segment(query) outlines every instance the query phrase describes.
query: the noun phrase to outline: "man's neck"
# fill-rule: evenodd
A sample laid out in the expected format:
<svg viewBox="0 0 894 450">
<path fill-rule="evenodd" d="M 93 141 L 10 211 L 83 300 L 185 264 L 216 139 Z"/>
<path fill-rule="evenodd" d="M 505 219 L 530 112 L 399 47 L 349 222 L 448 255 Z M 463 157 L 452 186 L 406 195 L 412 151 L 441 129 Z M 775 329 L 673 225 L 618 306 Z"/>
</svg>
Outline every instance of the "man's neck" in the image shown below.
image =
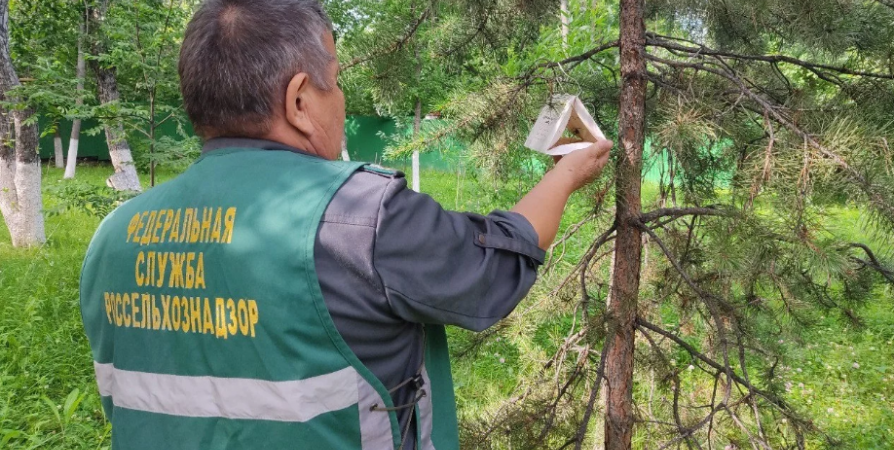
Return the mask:
<svg viewBox="0 0 894 450">
<path fill-rule="evenodd" d="M 203 146 L 202 150 L 202 154 L 228 148 L 243 148 L 278 151 L 287 151 L 295 153 L 304 154 L 310 156 L 319 157 L 318 155 L 310 153 L 300 148 L 284 144 L 279 142 L 263 139 L 236 137 L 217 137 L 206 141 Z"/>
<path fill-rule="evenodd" d="M 272 128 L 270 132 L 261 139 L 273 142 L 277 142 L 288 146 L 294 148 L 302 149 L 306 153 L 322 157 L 309 139 L 305 136 L 299 133 L 293 128 L 275 124 Z"/>
</svg>

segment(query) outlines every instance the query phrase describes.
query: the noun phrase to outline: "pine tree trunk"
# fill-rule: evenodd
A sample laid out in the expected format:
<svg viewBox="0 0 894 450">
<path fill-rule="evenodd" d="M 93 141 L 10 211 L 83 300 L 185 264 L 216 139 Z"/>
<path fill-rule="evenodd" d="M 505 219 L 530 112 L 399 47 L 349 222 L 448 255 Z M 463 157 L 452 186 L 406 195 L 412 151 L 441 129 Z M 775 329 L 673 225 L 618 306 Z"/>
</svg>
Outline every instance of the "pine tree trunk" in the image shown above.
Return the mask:
<svg viewBox="0 0 894 450">
<path fill-rule="evenodd" d="M 120 121 L 116 123 L 110 123 L 104 126 L 111 160 L 116 172 L 107 181 L 110 187 L 120 191 L 142 191 L 142 189 L 123 126 Z M 103 105 L 119 101 L 120 97 L 114 68 L 104 66 L 97 59 L 90 59 L 90 65 L 96 78 L 99 101 Z M 104 53 L 104 44 L 102 39 L 101 24 L 109 5 L 110 0 L 103 0 L 98 8 L 92 9 L 89 16 L 90 26 L 93 36 L 93 55 L 99 55 Z"/>
<path fill-rule="evenodd" d="M 79 147 L 79 140 L 81 128 L 81 119 L 74 119 L 72 126 L 66 168 L 64 176 L 65 179 L 71 179 L 75 177 L 77 158 Z M 76 105 L 79 109 L 83 104 L 84 79 L 86 78 L 86 65 L 83 46 L 86 32 L 83 20 L 80 25 L 80 30 L 78 46 L 78 55 L 76 73 L 78 79 Z"/>
<path fill-rule="evenodd" d="M 38 133 L 36 124 L 26 124 L 34 111 L 29 108 L 8 113 L 0 108 L 0 211 L 11 234 L 13 247 L 27 247 L 40 245 L 46 241 L 42 208 L 41 179 L 41 167 L 38 149 Z M 9 0 L 1 0 L 0 5 L 0 92 L 3 100 L 21 100 L 7 98 L 7 92 L 21 84 L 13 66 L 9 51 Z M 11 131 L 11 121 L 15 127 L 14 140 Z"/>
<path fill-rule="evenodd" d="M 54 159 L 56 168 L 64 168 L 64 159 L 62 139 L 58 129 L 59 123 L 56 124 L 56 129 L 54 133 Z"/>
<path fill-rule="evenodd" d="M 620 59 L 622 78 L 619 133 L 623 153 L 619 159 L 616 176 L 617 235 L 612 286 L 612 300 L 609 306 L 610 330 L 609 350 L 606 363 L 607 393 L 605 436 L 607 450 L 630 450 L 632 443 L 634 416 L 632 393 L 634 361 L 635 329 L 642 256 L 642 233 L 633 223 L 641 213 L 642 158 L 644 146 L 646 77 L 645 52 L 645 30 L 643 18 L 644 0 L 620 0 Z"/>
</svg>

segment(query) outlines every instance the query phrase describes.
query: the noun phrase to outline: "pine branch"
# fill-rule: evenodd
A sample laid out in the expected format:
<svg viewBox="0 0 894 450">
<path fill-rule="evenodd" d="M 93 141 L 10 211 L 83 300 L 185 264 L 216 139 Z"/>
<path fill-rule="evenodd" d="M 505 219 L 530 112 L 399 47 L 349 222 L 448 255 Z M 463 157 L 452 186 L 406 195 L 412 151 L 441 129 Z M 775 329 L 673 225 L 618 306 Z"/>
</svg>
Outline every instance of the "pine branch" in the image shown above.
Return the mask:
<svg viewBox="0 0 894 450">
<path fill-rule="evenodd" d="M 539 69 L 545 69 L 569 65 L 569 64 L 573 64 L 570 69 L 575 67 L 581 63 L 590 59 L 602 52 L 619 46 L 619 41 L 615 40 L 598 46 L 584 53 L 570 57 L 560 61 L 553 61 L 541 63 L 534 66 L 528 71 L 528 76 L 532 75 Z"/>
<path fill-rule="evenodd" d="M 610 340 L 606 340 L 600 356 L 600 360 L 596 374 L 585 411 L 584 416 L 574 440 L 575 442 L 575 450 L 580 450 L 584 442 L 591 421 L 590 419 L 594 409 L 596 400 L 600 391 L 600 388 L 605 378 L 605 368 L 608 351 L 610 347 Z"/>
<path fill-rule="evenodd" d="M 653 62 L 680 69 L 692 69 L 712 74 L 723 78 L 733 83 L 738 90 L 760 107 L 761 112 L 768 115 L 775 121 L 803 140 L 822 155 L 832 161 L 847 173 L 848 177 L 861 188 L 875 207 L 884 212 L 887 219 L 894 222 L 894 207 L 888 202 L 882 189 L 875 185 L 837 153 L 824 145 L 812 135 L 796 124 L 794 120 L 782 113 L 787 110 L 783 105 L 779 105 L 754 91 L 738 73 L 725 63 L 722 57 L 716 56 L 712 61 L 690 62 L 671 60 L 646 53 L 646 58 Z"/>
<path fill-rule="evenodd" d="M 658 334 L 672 341 L 683 349 L 692 356 L 718 371 L 727 373 L 727 368 L 722 364 L 712 359 L 681 338 L 641 317 L 637 317 L 636 323 L 641 332 L 648 330 Z M 788 416 L 794 418 L 785 401 L 771 393 L 758 388 L 753 388 L 754 392 L 767 400 Z M 743 386 L 748 386 L 751 384 L 734 371 L 730 369 L 729 373 L 732 380 Z"/>
<path fill-rule="evenodd" d="M 894 284 L 894 271 L 883 266 L 874 253 L 868 246 L 858 243 L 853 243 L 848 247 L 853 248 L 858 248 L 864 251 L 869 259 L 869 261 L 854 257 L 851 258 L 865 267 L 868 267 L 873 269 L 880 273 L 883 277 L 891 283 Z"/>
<path fill-rule="evenodd" d="M 724 323 L 723 318 L 716 302 L 716 296 L 705 291 L 695 282 L 683 268 L 679 260 L 674 255 L 668 247 L 653 230 L 641 223 L 637 222 L 634 224 L 639 227 L 642 231 L 649 235 L 661 249 L 668 260 L 693 291 L 700 297 L 708 309 L 717 329 L 718 339 L 722 350 L 724 361 L 723 370 L 731 385 L 734 372 L 730 363 L 728 346 L 729 346 Z M 724 402 L 728 402 L 730 394 L 729 387 L 727 385 L 727 391 L 725 395 Z"/>
<path fill-rule="evenodd" d="M 736 211 L 719 209 L 712 207 L 693 207 L 691 208 L 667 208 L 659 209 L 640 215 L 638 219 L 639 223 L 646 224 L 666 217 L 679 218 L 687 216 L 712 216 L 731 217 L 737 215 Z"/>
<path fill-rule="evenodd" d="M 892 80 L 894 80 L 894 74 L 888 73 L 857 71 L 844 67 L 834 66 L 807 61 L 784 55 L 750 55 L 712 49 L 681 38 L 672 38 L 647 32 L 647 46 L 658 47 L 673 51 L 682 52 L 692 55 L 691 57 L 702 57 L 707 56 L 727 58 L 736 60 L 764 62 L 773 64 L 784 63 L 800 66 L 818 75 L 822 74 L 822 70 L 834 72 L 845 75 Z M 693 47 L 681 45 L 667 40 L 668 38 L 698 45 Z"/>
<path fill-rule="evenodd" d="M 437 54 L 442 57 L 446 57 L 450 56 L 469 45 L 474 39 L 483 33 L 485 33 L 487 25 L 490 19 L 490 15 L 486 11 L 482 19 L 479 23 L 474 32 L 465 38 L 457 45 L 445 52 Z"/>
<path fill-rule="evenodd" d="M 340 69 L 343 71 L 353 67 L 393 53 L 402 50 L 416 34 L 422 24 L 432 13 L 433 4 L 430 4 L 417 19 L 412 22 L 410 27 L 404 35 L 387 47 L 378 51 L 375 51 L 368 55 L 356 57 L 350 61 L 341 65 Z"/>
</svg>

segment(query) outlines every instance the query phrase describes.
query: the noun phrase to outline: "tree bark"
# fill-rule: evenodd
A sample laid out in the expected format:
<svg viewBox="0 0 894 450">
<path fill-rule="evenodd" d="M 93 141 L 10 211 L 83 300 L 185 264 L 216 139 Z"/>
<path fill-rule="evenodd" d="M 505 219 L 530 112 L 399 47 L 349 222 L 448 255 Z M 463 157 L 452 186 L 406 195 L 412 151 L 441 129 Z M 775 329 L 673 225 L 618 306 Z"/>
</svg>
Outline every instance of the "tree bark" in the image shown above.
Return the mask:
<svg viewBox="0 0 894 450">
<path fill-rule="evenodd" d="M 33 114 L 33 110 L 27 108 L 10 113 L 0 108 L 0 211 L 9 230 L 14 247 L 26 247 L 42 245 L 46 240 L 42 207 L 41 184 L 41 167 L 38 149 L 38 133 L 36 124 L 25 124 Z M 0 88 L 2 100 L 20 100 L 9 97 L 9 91 L 21 84 L 15 71 L 9 51 L 9 0 L 1 0 L 0 5 Z M 15 124 L 15 140 L 10 129 L 11 122 Z"/>
<path fill-rule="evenodd" d="M 612 287 L 612 300 L 609 306 L 610 332 L 609 351 L 607 355 L 606 374 L 608 390 L 606 409 L 605 440 L 607 450 L 630 450 L 632 443 L 634 416 L 632 392 L 634 363 L 635 327 L 640 279 L 642 250 L 642 233 L 634 224 L 641 212 L 642 157 L 644 145 L 646 79 L 645 48 L 645 29 L 643 17 L 644 0 L 620 0 L 620 59 L 622 79 L 619 132 L 623 152 L 618 160 L 616 179 L 617 236 Z"/>
<path fill-rule="evenodd" d="M 77 97 L 75 101 L 78 109 L 83 105 L 84 83 L 86 76 L 86 63 L 84 53 L 84 41 L 86 32 L 85 27 L 84 18 L 80 25 L 80 31 L 78 45 L 78 55 L 76 73 L 78 79 L 77 86 Z M 80 118 L 73 121 L 69 145 L 67 163 L 64 178 L 71 179 L 75 177 L 80 133 L 82 124 Z"/>
<path fill-rule="evenodd" d="M 104 125 L 110 156 L 115 172 L 107 181 L 108 186 L 120 191 L 143 191 L 140 182 L 121 120 Z M 119 101 L 120 97 L 114 67 L 105 67 L 96 58 L 91 58 L 90 63 L 91 68 L 96 78 L 99 101 L 104 105 Z M 102 35 L 101 24 L 109 6 L 110 0 L 102 0 L 98 8 L 90 10 L 89 18 L 92 37 L 92 55 L 99 55 L 105 53 L 105 46 Z"/>
<path fill-rule="evenodd" d="M 63 148 L 62 139 L 58 129 L 59 124 L 57 122 L 55 125 L 56 128 L 54 134 L 54 160 L 56 168 L 64 168 L 64 152 Z"/>
</svg>

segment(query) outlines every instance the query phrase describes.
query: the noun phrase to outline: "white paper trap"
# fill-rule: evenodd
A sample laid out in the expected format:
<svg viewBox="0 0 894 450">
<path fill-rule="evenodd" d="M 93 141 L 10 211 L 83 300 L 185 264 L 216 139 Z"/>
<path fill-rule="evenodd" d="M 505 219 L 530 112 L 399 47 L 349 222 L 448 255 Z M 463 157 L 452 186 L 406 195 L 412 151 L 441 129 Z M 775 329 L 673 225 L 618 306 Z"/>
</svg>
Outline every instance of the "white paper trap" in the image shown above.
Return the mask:
<svg viewBox="0 0 894 450">
<path fill-rule="evenodd" d="M 579 98 L 571 95 L 557 95 L 543 108 L 525 143 L 526 147 L 542 153 L 554 156 L 561 156 L 588 147 L 599 140 L 604 140 L 605 136 Z M 566 129 L 585 142 L 557 145 L 562 138 Z"/>
</svg>

